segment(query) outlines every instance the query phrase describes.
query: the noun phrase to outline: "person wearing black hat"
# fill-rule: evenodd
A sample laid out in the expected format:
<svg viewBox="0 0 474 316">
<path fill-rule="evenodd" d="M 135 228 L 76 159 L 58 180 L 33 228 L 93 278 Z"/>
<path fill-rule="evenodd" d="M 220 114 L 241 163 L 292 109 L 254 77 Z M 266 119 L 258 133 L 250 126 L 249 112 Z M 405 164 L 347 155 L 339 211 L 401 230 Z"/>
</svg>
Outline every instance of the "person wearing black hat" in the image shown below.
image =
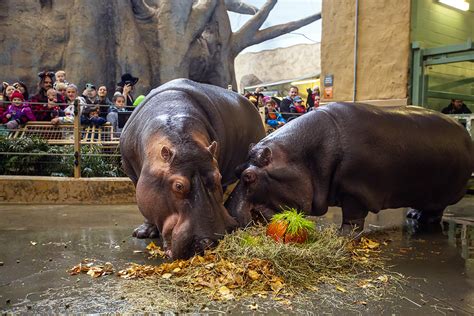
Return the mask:
<svg viewBox="0 0 474 316">
<path fill-rule="evenodd" d="M 126 101 L 126 106 L 129 107 L 133 107 L 134 99 L 133 95 L 132 94 L 134 87 L 139 80 L 139 78 L 135 77 L 133 77 L 130 73 L 126 73 L 121 76 L 121 81 L 116 85 L 119 87 L 115 90 L 119 92 L 125 97 Z"/>
</svg>

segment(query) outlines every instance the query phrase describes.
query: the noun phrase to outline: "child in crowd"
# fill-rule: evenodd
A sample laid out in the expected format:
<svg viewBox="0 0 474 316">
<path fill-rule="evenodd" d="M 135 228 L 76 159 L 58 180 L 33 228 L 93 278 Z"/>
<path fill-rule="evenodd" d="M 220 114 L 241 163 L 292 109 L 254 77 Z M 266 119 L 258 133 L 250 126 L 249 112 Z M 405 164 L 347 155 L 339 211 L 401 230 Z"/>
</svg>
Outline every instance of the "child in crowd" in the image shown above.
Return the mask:
<svg viewBox="0 0 474 316">
<path fill-rule="evenodd" d="M 266 115 L 265 122 L 270 126 L 275 129 L 280 127 L 287 123 L 286 122 L 285 120 L 282 116 L 277 110 L 277 105 L 275 101 L 270 98 L 265 97 L 265 101 L 266 111 Z"/>
<path fill-rule="evenodd" d="M 126 111 L 126 101 L 125 96 L 124 96 L 118 92 L 116 92 L 113 98 L 113 101 L 111 101 L 115 104 L 109 108 L 109 112 L 107 116 L 107 121 L 111 123 L 113 130 L 117 133 L 121 132 L 121 128 L 118 127 L 118 112 L 121 112 Z M 120 134 L 116 134 L 117 137 Z"/>
<path fill-rule="evenodd" d="M 306 108 L 303 103 L 303 101 L 300 96 L 296 96 L 293 100 L 293 104 L 290 107 L 290 112 L 293 113 L 304 113 L 306 112 Z"/>
<path fill-rule="evenodd" d="M 64 70 L 57 70 L 55 74 L 55 82 L 53 86 L 58 92 L 59 90 L 58 86 L 59 84 L 63 84 L 67 87 L 68 83 L 69 84 L 66 79 L 66 74 Z"/>
<path fill-rule="evenodd" d="M 56 82 L 55 84 L 55 88 L 57 92 L 59 92 L 65 99 L 66 97 L 67 84 L 60 82 Z"/>
<path fill-rule="evenodd" d="M 60 104 L 58 104 L 57 92 L 55 89 L 51 88 L 46 91 L 46 95 L 48 100 L 46 104 L 44 105 L 43 106 L 42 113 L 38 113 L 37 116 L 39 115 L 41 119 L 38 120 L 45 121 L 51 121 L 56 118 L 57 118 L 64 115 L 63 111 L 61 108 Z"/>
<path fill-rule="evenodd" d="M 2 121 L 10 131 L 18 128 L 22 124 L 24 124 L 29 121 L 34 121 L 35 117 L 31 109 L 28 104 L 23 104 L 24 98 L 21 92 L 15 90 L 11 95 L 12 101 L 7 110 L 2 117 Z"/>
<path fill-rule="evenodd" d="M 103 125 L 107 122 L 106 119 L 103 118 L 99 116 L 100 112 L 99 107 L 96 105 L 87 104 L 89 105 L 85 105 L 82 111 L 81 120 L 81 124 L 83 125 L 99 127 Z"/>
</svg>

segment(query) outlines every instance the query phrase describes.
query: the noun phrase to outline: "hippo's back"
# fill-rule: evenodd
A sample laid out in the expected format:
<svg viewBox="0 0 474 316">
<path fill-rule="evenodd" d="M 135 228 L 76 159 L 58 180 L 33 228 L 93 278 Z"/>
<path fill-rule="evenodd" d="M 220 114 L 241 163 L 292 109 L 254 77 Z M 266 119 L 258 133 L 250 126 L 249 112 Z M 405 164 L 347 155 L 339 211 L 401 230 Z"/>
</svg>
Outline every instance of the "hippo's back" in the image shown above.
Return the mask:
<svg viewBox="0 0 474 316">
<path fill-rule="evenodd" d="M 408 206 L 429 209 L 435 209 L 455 203 L 463 196 L 467 182 L 474 168 L 474 150 L 472 141 L 467 132 L 459 123 L 440 113 L 414 106 L 398 107 L 379 107 L 362 104 L 334 103 L 320 109 L 334 120 L 334 128 L 338 130 L 340 146 L 342 150 L 342 158 L 336 174 L 338 192 L 349 192 L 364 199 L 370 210 Z"/>
<path fill-rule="evenodd" d="M 215 86 L 199 83 L 186 79 L 177 79 L 164 84 L 150 92 L 145 99 L 133 112 L 123 130 L 121 138 L 121 147 L 127 147 L 121 151 L 139 151 L 143 150 L 137 141 L 138 138 L 153 134 L 157 128 L 156 121 L 149 123 L 158 117 L 165 117 L 171 121 L 176 118 L 185 119 L 189 116 L 201 120 L 202 125 L 206 127 L 210 139 L 218 142 L 219 165 L 224 183 L 234 179 L 234 167 L 243 162 L 246 157 L 249 144 L 258 142 L 264 135 L 264 128 L 257 109 L 245 98 L 237 93 Z"/>
</svg>

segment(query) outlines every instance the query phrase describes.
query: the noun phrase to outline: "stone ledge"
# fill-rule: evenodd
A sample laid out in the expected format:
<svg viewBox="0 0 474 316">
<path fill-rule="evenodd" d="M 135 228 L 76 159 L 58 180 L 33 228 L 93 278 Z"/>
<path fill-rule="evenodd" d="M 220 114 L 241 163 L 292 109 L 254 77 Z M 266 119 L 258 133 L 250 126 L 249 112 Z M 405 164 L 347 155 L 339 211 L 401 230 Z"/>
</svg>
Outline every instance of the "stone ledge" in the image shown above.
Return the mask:
<svg viewBox="0 0 474 316">
<path fill-rule="evenodd" d="M 79 178 L 79 179 L 64 177 L 17 176 L 0 176 L 0 203 L 44 204 L 121 204 L 136 203 L 135 196 L 135 189 L 132 182 L 129 178 Z"/>
</svg>

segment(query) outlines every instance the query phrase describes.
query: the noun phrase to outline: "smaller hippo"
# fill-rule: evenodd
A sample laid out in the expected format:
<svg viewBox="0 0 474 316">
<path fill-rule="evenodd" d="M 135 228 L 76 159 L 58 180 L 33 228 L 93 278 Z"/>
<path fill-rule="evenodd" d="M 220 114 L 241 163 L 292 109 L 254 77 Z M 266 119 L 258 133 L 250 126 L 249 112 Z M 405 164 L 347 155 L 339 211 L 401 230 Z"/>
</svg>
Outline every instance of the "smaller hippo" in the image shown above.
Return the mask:
<svg viewBox="0 0 474 316">
<path fill-rule="evenodd" d="M 414 106 L 382 108 L 365 104 L 332 103 L 307 114 L 291 122 L 265 138 L 250 149 L 246 163 L 236 170 L 240 177 L 240 182 L 226 203 L 226 207 L 242 226 L 246 226 L 257 212 L 268 220 L 285 205 L 305 211 L 309 215 L 321 216 L 327 212 L 329 205 L 342 207 L 343 218 L 341 230 L 348 233 L 355 228 L 363 229 L 365 218 L 369 211 L 375 213 L 388 208 L 412 207 L 416 210 L 410 215 L 422 222 L 439 223 L 445 208 L 459 201 L 465 193 L 467 183 L 474 168 L 474 147 L 467 131 L 459 124 L 447 116 L 433 111 Z"/>
</svg>

